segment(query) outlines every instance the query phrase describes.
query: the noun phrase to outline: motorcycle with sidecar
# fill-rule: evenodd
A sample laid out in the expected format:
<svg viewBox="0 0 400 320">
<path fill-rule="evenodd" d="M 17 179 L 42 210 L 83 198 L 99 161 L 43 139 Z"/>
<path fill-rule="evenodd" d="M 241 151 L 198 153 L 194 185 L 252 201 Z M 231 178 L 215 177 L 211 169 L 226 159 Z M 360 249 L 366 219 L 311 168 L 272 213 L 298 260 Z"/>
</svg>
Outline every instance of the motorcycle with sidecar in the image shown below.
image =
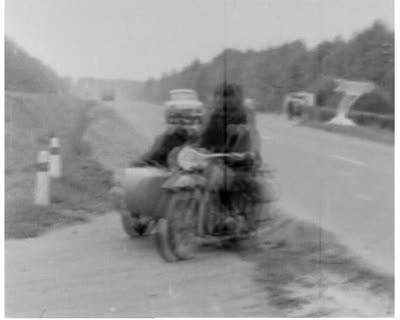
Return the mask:
<svg viewBox="0 0 400 320">
<path fill-rule="evenodd" d="M 233 190 L 235 175 L 224 163 L 228 160 L 234 161 L 253 157 L 252 153 L 211 153 L 188 146 L 171 151 L 169 159 L 169 168 L 149 167 L 126 168 L 117 172 L 115 176 L 115 185 L 112 190 L 116 209 L 120 212 L 122 225 L 126 233 L 131 237 L 154 233 L 159 254 L 168 262 L 193 258 L 198 246 L 206 244 L 227 244 L 254 237 L 257 230 L 257 221 L 253 220 L 254 202 L 245 190 Z M 253 180 L 262 180 L 263 192 L 268 204 L 276 200 L 277 196 L 275 187 L 268 170 L 260 170 L 251 173 Z M 226 201 L 224 194 L 221 190 L 230 190 L 230 199 Z"/>
</svg>

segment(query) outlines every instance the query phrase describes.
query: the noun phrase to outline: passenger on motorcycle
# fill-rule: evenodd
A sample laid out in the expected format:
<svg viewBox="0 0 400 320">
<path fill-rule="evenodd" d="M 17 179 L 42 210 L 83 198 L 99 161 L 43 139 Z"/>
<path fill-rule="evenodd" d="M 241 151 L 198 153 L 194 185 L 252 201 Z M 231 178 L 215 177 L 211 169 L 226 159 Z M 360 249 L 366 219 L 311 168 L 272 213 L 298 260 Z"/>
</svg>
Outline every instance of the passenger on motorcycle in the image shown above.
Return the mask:
<svg viewBox="0 0 400 320">
<path fill-rule="evenodd" d="M 171 151 L 175 148 L 184 144 L 189 138 L 189 133 L 187 129 L 180 126 L 174 127 L 169 127 L 166 132 L 158 136 L 149 151 L 145 154 L 138 160 L 131 163 L 131 166 L 135 167 L 138 166 L 149 166 L 168 167 L 168 156 Z"/>
<path fill-rule="evenodd" d="M 195 142 L 198 138 L 198 126 L 182 124 L 181 122 L 171 120 L 177 120 L 167 116 L 166 123 L 167 121 L 167 127 L 166 131 L 157 137 L 154 142 L 149 151 L 146 153 L 138 160 L 131 162 L 131 167 L 146 166 L 168 167 L 169 156 L 172 151 L 186 144 Z"/>
</svg>

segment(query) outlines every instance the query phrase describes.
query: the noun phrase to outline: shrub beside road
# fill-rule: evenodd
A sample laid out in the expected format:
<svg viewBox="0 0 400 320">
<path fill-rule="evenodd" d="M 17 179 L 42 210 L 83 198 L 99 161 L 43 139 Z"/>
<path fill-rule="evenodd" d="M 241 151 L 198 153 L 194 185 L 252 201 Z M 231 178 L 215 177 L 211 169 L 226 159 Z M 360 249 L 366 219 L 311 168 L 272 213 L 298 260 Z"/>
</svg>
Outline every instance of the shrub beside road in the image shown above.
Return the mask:
<svg viewBox="0 0 400 320">
<path fill-rule="evenodd" d="M 124 130 L 123 120 L 94 101 L 84 101 L 68 96 L 38 94 L 6 93 L 5 98 L 6 131 L 5 196 L 5 238 L 20 238 L 35 237 L 52 228 L 63 225 L 87 221 L 90 215 L 103 213 L 110 210 L 110 203 L 108 193 L 112 177 L 111 167 L 99 161 L 97 154 L 102 155 L 100 139 L 105 135 L 107 139 L 104 143 L 117 146 L 122 134 L 127 142 L 139 140 L 132 130 Z M 48 148 L 49 137 L 55 132 L 61 139 L 61 151 L 64 167 L 64 177 L 51 181 L 51 204 L 47 207 L 37 207 L 33 205 L 33 196 L 36 158 L 37 152 Z M 131 157 L 135 157 L 137 153 L 133 146 L 124 147 Z M 126 162 L 130 160 L 114 152 L 113 157 Z M 115 128 L 114 132 L 110 128 L 110 123 Z M 95 134 L 100 131 L 100 136 Z"/>
</svg>

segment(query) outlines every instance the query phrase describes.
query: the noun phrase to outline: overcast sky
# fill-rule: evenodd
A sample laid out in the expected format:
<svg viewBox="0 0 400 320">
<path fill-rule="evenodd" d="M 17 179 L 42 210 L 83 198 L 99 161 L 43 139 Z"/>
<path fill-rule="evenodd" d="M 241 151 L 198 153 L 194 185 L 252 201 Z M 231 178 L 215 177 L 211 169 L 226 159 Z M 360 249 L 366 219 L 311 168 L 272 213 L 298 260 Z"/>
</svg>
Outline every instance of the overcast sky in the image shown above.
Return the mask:
<svg viewBox="0 0 400 320">
<path fill-rule="evenodd" d="M 51 66 L 61 75 L 75 77 L 87 76 L 107 78 L 123 78 L 140 80 L 182 67 L 194 60 L 208 61 L 226 47 L 242 49 L 260 49 L 297 39 L 303 39 L 308 46 L 313 46 L 322 40 L 331 39 L 338 35 L 346 39 L 368 26 L 376 19 L 383 20 L 390 28 L 394 28 L 394 0 L 5 0 L 5 32 L 30 53 Z"/>
</svg>

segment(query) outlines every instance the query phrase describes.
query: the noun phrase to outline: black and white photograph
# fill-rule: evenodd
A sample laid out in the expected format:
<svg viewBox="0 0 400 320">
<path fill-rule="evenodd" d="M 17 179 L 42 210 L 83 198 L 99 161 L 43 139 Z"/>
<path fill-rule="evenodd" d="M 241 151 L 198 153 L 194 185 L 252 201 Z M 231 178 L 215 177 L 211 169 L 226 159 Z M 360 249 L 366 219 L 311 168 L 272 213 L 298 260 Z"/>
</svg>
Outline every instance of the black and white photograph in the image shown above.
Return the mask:
<svg viewBox="0 0 400 320">
<path fill-rule="evenodd" d="M 395 0 L 4 0 L 4 318 L 395 318 Z"/>
</svg>

